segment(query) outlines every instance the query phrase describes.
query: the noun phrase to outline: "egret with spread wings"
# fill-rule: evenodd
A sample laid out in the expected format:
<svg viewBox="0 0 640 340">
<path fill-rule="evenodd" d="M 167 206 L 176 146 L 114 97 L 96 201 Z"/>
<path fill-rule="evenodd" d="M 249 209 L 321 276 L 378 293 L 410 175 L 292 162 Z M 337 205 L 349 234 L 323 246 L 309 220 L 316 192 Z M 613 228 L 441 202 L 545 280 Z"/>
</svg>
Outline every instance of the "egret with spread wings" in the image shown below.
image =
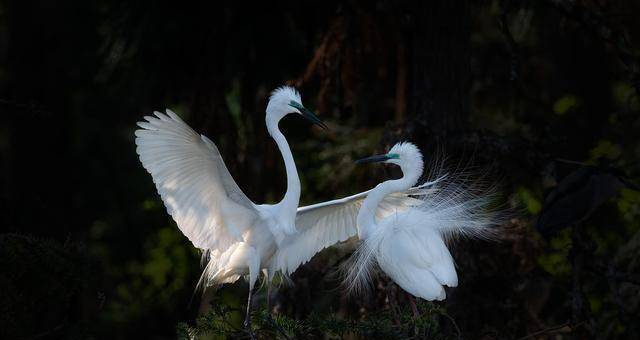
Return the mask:
<svg viewBox="0 0 640 340">
<path fill-rule="evenodd" d="M 290 87 L 281 87 L 273 92 L 267 106 L 265 119 L 268 132 L 275 141 L 284 159 L 287 178 L 287 189 L 283 199 L 275 205 L 256 205 L 242 192 L 229 173 L 215 144 L 205 136 L 195 132 L 177 115 L 168 109 L 165 113 L 154 112 L 155 117 L 147 116 L 146 121 L 137 123 L 142 128 L 135 132 L 138 155 L 145 169 L 150 173 L 167 210 L 185 236 L 198 248 L 202 249 L 207 263 L 201 279 L 201 285 L 210 286 L 233 282 L 241 276 L 247 275 L 250 289 L 248 299 L 246 324 L 250 322 L 249 315 L 252 291 L 261 269 L 266 269 L 279 244 L 289 235 L 296 233 L 295 220 L 301 189 L 296 166 L 288 143 L 278 127 L 279 121 L 289 113 L 298 113 L 312 122 L 326 128 L 317 116 L 303 106 L 298 92 Z"/>
</svg>

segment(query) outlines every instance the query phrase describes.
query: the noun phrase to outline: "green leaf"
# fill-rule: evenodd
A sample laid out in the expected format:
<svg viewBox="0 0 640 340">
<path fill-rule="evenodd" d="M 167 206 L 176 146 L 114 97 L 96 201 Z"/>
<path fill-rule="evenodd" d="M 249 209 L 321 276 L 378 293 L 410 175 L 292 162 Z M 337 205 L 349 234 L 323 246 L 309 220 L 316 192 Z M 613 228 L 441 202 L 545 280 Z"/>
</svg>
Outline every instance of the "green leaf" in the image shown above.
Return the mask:
<svg viewBox="0 0 640 340">
<path fill-rule="evenodd" d="M 594 148 L 590 150 L 590 156 L 591 160 L 595 160 L 602 157 L 609 159 L 616 159 L 620 157 L 622 153 L 621 147 L 617 144 L 615 144 L 608 140 L 600 140 Z"/>
<path fill-rule="evenodd" d="M 524 187 L 520 187 L 517 192 L 518 199 L 526 206 L 528 212 L 534 215 L 538 214 L 541 210 L 541 201 L 534 196 L 533 192 L 528 189 Z"/>
<path fill-rule="evenodd" d="M 553 106 L 554 112 L 559 115 L 564 115 L 570 110 L 574 109 L 580 106 L 580 102 L 579 98 L 573 95 L 566 95 L 556 100 Z"/>
</svg>

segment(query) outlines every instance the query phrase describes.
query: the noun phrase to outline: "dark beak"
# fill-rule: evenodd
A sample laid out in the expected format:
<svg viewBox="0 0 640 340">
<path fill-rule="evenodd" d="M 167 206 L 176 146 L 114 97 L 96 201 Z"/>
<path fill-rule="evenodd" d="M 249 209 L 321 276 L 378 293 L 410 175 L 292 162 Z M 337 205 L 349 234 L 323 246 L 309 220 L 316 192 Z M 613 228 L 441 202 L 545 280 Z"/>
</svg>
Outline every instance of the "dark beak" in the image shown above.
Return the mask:
<svg viewBox="0 0 640 340">
<path fill-rule="evenodd" d="M 328 130 L 328 129 L 327 125 L 323 122 L 311 111 L 306 108 L 303 107 L 299 109 L 302 115 L 308 120 L 326 130 Z"/>
<path fill-rule="evenodd" d="M 391 158 L 387 155 L 374 155 L 376 156 L 371 156 L 366 158 L 360 159 L 355 162 L 356 164 L 360 164 L 376 162 L 383 162 Z"/>
</svg>

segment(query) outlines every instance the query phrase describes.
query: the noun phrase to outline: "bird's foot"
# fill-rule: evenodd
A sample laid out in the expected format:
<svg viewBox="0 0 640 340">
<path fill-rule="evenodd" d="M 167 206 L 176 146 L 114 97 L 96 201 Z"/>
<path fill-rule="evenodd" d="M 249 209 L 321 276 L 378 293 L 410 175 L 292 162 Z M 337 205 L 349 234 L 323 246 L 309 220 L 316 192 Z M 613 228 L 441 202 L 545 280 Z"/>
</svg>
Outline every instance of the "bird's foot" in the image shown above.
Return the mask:
<svg viewBox="0 0 640 340">
<path fill-rule="evenodd" d="M 251 323 L 250 316 L 247 316 L 244 321 L 244 326 L 245 330 L 248 334 L 251 340 L 255 340 L 257 339 L 255 334 L 252 329 Z"/>
<path fill-rule="evenodd" d="M 420 314 L 415 299 L 411 294 L 407 293 L 407 295 L 410 305 L 413 314 L 413 318 L 414 320 L 418 320 L 420 318 Z M 414 324 L 414 334 L 417 335 L 419 334 L 419 328 L 417 324 Z"/>
</svg>

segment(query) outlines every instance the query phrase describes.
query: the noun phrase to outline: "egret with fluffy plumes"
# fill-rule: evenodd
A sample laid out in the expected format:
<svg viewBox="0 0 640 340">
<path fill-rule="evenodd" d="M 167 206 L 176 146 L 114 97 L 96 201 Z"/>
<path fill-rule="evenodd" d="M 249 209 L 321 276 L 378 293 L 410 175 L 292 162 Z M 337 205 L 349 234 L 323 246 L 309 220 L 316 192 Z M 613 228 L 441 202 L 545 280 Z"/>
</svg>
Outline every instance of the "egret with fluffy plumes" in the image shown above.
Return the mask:
<svg viewBox="0 0 640 340">
<path fill-rule="evenodd" d="M 457 183 L 451 175 L 445 175 L 428 183 L 428 190 L 424 190 L 417 198 L 420 202 L 407 209 L 391 214 L 384 218 L 376 218 L 376 212 L 387 197 L 407 190 L 417 183 L 423 172 L 423 158 L 418 148 L 412 144 L 407 142 L 394 145 L 387 154 L 369 157 L 358 161 L 358 163 L 379 162 L 394 164 L 401 167 L 403 178 L 382 182 L 370 191 L 357 215 L 358 237 L 362 241 L 353 256 L 345 282 L 350 289 L 359 289 L 367 285 L 376 266 L 408 293 L 426 300 L 443 300 L 446 296 L 444 286 L 457 287 L 458 279 L 453 259 L 447 247 L 446 241 L 457 235 L 466 235 L 490 239 L 494 234 L 497 215 L 486 208 L 492 199 L 490 191 L 477 194 L 462 183 Z"/>
</svg>

